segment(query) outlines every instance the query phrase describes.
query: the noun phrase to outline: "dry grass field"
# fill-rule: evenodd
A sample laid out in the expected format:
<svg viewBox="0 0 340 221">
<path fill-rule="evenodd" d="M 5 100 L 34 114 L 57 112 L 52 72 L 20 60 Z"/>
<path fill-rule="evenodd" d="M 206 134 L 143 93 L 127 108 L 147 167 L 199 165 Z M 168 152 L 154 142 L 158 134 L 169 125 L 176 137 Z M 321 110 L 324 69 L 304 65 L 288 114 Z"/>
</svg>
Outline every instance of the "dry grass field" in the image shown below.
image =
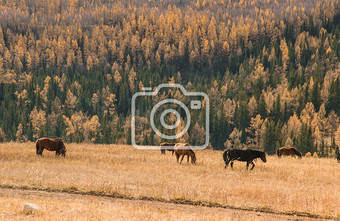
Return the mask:
<svg viewBox="0 0 340 221">
<path fill-rule="evenodd" d="M 309 217 L 301 217 L 276 214 L 220 208 L 199 207 L 190 205 L 186 205 L 140 200 L 131 200 L 92 196 L 85 196 L 65 193 L 47 192 L 27 190 L 9 189 L 4 189 L 0 188 L 0 220 L 66 220 L 160 220 L 228 220 L 232 221 L 255 220 L 263 220 L 267 221 L 278 220 L 289 220 L 294 219 L 311 221 L 316 220 Z M 41 210 L 33 214 L 25 214 L 22 212 L 23 202 L 34 202 L 41 206 Z"/>
<path fill-rule="evenodd" d="M 221 151 L 204 150 L 196 151 L 197 161 L 196 165 L 187 164 L 186 158 L 180 166 L 170 152 L 160 156 L 160 151 L 147 151 L 137 150 L 130 146 L 114 145 L 66 144 L 67 158 L 55 157 L 54 152 L 44 151 L 43 157 L 36 157 L 34 143 L 1 143 L 0 148 L 0 186 L 9 187 L 47 189 L 55 191 L 60 190 L 72 192 L 92 193 L 96 192 L 108 195 L 115 195 L 140 198 L 149 197 L 155 199 L 174 200 L 192 202 L 202 201 L 246 209 L 256 209 L 264 211 L 272 211 L 280 213 L 311 214 L 323 217 L 340 218 L 340 164 L 334 159 L 322 159 L 306 158 L 298 159 L 287 157 L 279 159 L 275 156 L 267 156 L 267 164 L 257 159 L 254 171 L 245 171 L 245 162 L 235 162 L 233 171 L 231 168 L 225 169 Z M 0 195 L 1 202 L 6 202 L 19 205 L 14 197 Z M 144 216 L 152 218 L 160 213 L 151 209 L 146 209 L 149 213 Z M 96 208 L 94 203 L 83 203 L 89 208 Z M 119 205 L 110 211 L 121 211 L 123 207 Z M 130 211 L 138 211 L 133 204 Z M 217 219 L 219 218 L 218 213 L 214 213 Z M 204 213 L 199 215 L 199 217 L 204 217 Z M 36 199 L 41 203 L 42 199 Z M 164 218 L 176 218 L 170 216 Z"/>
</svg>

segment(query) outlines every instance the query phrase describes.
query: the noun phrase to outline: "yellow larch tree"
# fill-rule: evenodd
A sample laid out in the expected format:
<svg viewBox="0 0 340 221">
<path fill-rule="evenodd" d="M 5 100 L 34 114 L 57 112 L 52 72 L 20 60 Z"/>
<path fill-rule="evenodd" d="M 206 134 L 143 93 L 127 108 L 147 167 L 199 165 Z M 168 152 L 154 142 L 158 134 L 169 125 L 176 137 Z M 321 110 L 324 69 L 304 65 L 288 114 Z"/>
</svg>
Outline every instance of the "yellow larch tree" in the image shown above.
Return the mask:
<svg viewBox="0 0 340 221">
<path fill-rule="evenodd" d="M 254 115 L 257 110 L 257 102 L 254 96 L 252 96 L 249 101 L 248 104 L 249 117 L 250 116 L 254 116 Z"/>
<path fill-rule="evenodd" d="M 285 39 L 282 39 L 280 43 L 280 49 L 282 54 L 282 58 L 283 70 L 286 70 L 287 68 L 287 64 L 289 60 L 289 56 L 288 47 Z"/>
<path fill-rule="evenodd" d="M 42 135 L 44 127 L 45 127 L 46 123 L 46 116 L 45 111 L 41 110 L 37 110 L 36 106 L 31 112 L 29 116 L 29 117 L 31 121 L 33 132 L 33 138 L 37 139 Z"/>
<path fill-rule="evenodd" d="M 72 93 L 70 89 L 68 89 L 66 97 L 66 99 L 65 103 L 69 109 L 73 110 L 74 109 L 77 102 L 77 97 Z"/>
<path fill-rule="evenodd" d="M 264 121 L 259 114 L 255 116 L 257 117 L 252 117 L 250 122 L 250 126 L 245 130 L 254 136 L 254 138 L 252 139 L 250 139 L 251 145 L 259 147 L 260 145 L 260 138 L 262 133 L 261 132 L 261 128 Z"/>
</svg>

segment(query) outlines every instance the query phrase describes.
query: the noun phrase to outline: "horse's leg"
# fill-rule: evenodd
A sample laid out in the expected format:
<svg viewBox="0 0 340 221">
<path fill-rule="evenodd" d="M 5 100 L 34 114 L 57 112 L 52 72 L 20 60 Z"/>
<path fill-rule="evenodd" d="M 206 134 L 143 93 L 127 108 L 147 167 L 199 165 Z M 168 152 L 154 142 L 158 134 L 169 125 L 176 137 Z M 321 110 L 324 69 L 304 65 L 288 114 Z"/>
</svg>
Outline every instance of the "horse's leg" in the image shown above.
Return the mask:
<svg viewBox="0 0 340 221">
<path fill-rule="evenodd" d="M 234 160 L 233 162 L 232 160 L 230 164 L 232 169 L 233 169 Z"/>
<path fill-rule="evenodd" d="M 175 154 L 177 161 L 178 163 L 179 161 L 179 159 L 180 155 L 176 152 Z"/>
<path fill-rule="evenodd" d="M 252 166 L 250 170 L 254 170 L 253 169 L 255 165 L 253 162 L 254 161 L 249 162 L 253 165 Z"/>
<path fill-rule="evenodd" d="M 189 163 L 189 155 L 187 155 L 187 163 Z"/>
<path fill-rule="evenodd" d="M 60 150 L 56 150 L 56 154 L 55 152 L 56 156 L 58 156 L 60 155 Z"/>
<path fill-rule="evenodd" d="M 183 160 L 185 155 L 182 155 L 182 157 L 180 163 L 181 164 Z"/>
<path fill-rule="evenodd" d="M 161 154 L 165 154 L 165 150 L 161 149 Z"/>
<path fill-rule="evenodd" d="M 247 167 L 246 165 L 248 171 L 249 165 L 250 163 L 252 166 L 250 170 L 252 170 L 254 168 L 255 164 L 254 165 L 253 161 L 247 161 Z"/>
</svg>

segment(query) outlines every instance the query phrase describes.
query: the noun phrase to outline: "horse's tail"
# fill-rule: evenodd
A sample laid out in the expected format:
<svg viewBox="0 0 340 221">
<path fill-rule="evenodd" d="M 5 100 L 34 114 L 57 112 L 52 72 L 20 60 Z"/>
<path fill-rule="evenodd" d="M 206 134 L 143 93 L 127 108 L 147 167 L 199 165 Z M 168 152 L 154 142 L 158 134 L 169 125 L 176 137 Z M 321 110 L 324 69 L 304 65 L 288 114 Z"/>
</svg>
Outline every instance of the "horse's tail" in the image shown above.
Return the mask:
<svg viewBox="0 0 340 221">
<path fill-rule="evenodd" d="M 277 156 L 280 157 L 280 153 L 278 148 L 277 151 Z"/>
<path fill-rule="evenodd" d="M 223 160 L 226 161 L 228 160 L 229 149 L 227 149 L 223 154 Z"/>
</svg>

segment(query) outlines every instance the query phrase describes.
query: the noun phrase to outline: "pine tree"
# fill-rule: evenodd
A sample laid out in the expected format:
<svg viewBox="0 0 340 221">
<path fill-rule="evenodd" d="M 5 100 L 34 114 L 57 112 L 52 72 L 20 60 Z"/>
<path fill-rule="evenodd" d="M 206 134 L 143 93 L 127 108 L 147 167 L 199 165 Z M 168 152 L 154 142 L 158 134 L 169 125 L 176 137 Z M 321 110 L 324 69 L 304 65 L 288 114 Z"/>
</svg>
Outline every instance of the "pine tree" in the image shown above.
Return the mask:
<svg viewBox="0 0 340 221">
<path fill-rule="evenodd" d="M 338 115 L 340 115 L 340 82 L 339 78 L 340 78 L 339 76 L 331 85 L 329 92 L 328 103 L 326 106 L 328 108 L 326 108 L 329 113 L 330 110 L 334 110 L 337 114 Z"/>
<path fill-rule="evenodd" d="M 295 142 L 294 141 L 294 146 L 301 152 L 304 154 L 308 153 L 306 152 L 311 152 L 311 153 L 315 152 L 314 140 L 311 126 L 305 123 L 301 125 L 300 131 Z M 323 139 L 322 142 L 324 142 Z"/>
<path fill-rule="evenodd" d="M 263 148 L 266 153 L 271 154 L 275 154 L 277 149 L 281 146 L 280 135 L 282 124 L 279 120 L 278 123 L 275 123 L 275 121 L 270 120 L 266 122 L 265 129 L 266 127 L 263 140 Z"/>
<path fill-rule="evenodd" d="M 257 108 L 258 110 L 257 111 L 261 116 L 264 120 L 267 116 L 267 109 L 263 94 L 260 97 L 259 101 L 258 102 L 258 108 Z"/>
</svg>

